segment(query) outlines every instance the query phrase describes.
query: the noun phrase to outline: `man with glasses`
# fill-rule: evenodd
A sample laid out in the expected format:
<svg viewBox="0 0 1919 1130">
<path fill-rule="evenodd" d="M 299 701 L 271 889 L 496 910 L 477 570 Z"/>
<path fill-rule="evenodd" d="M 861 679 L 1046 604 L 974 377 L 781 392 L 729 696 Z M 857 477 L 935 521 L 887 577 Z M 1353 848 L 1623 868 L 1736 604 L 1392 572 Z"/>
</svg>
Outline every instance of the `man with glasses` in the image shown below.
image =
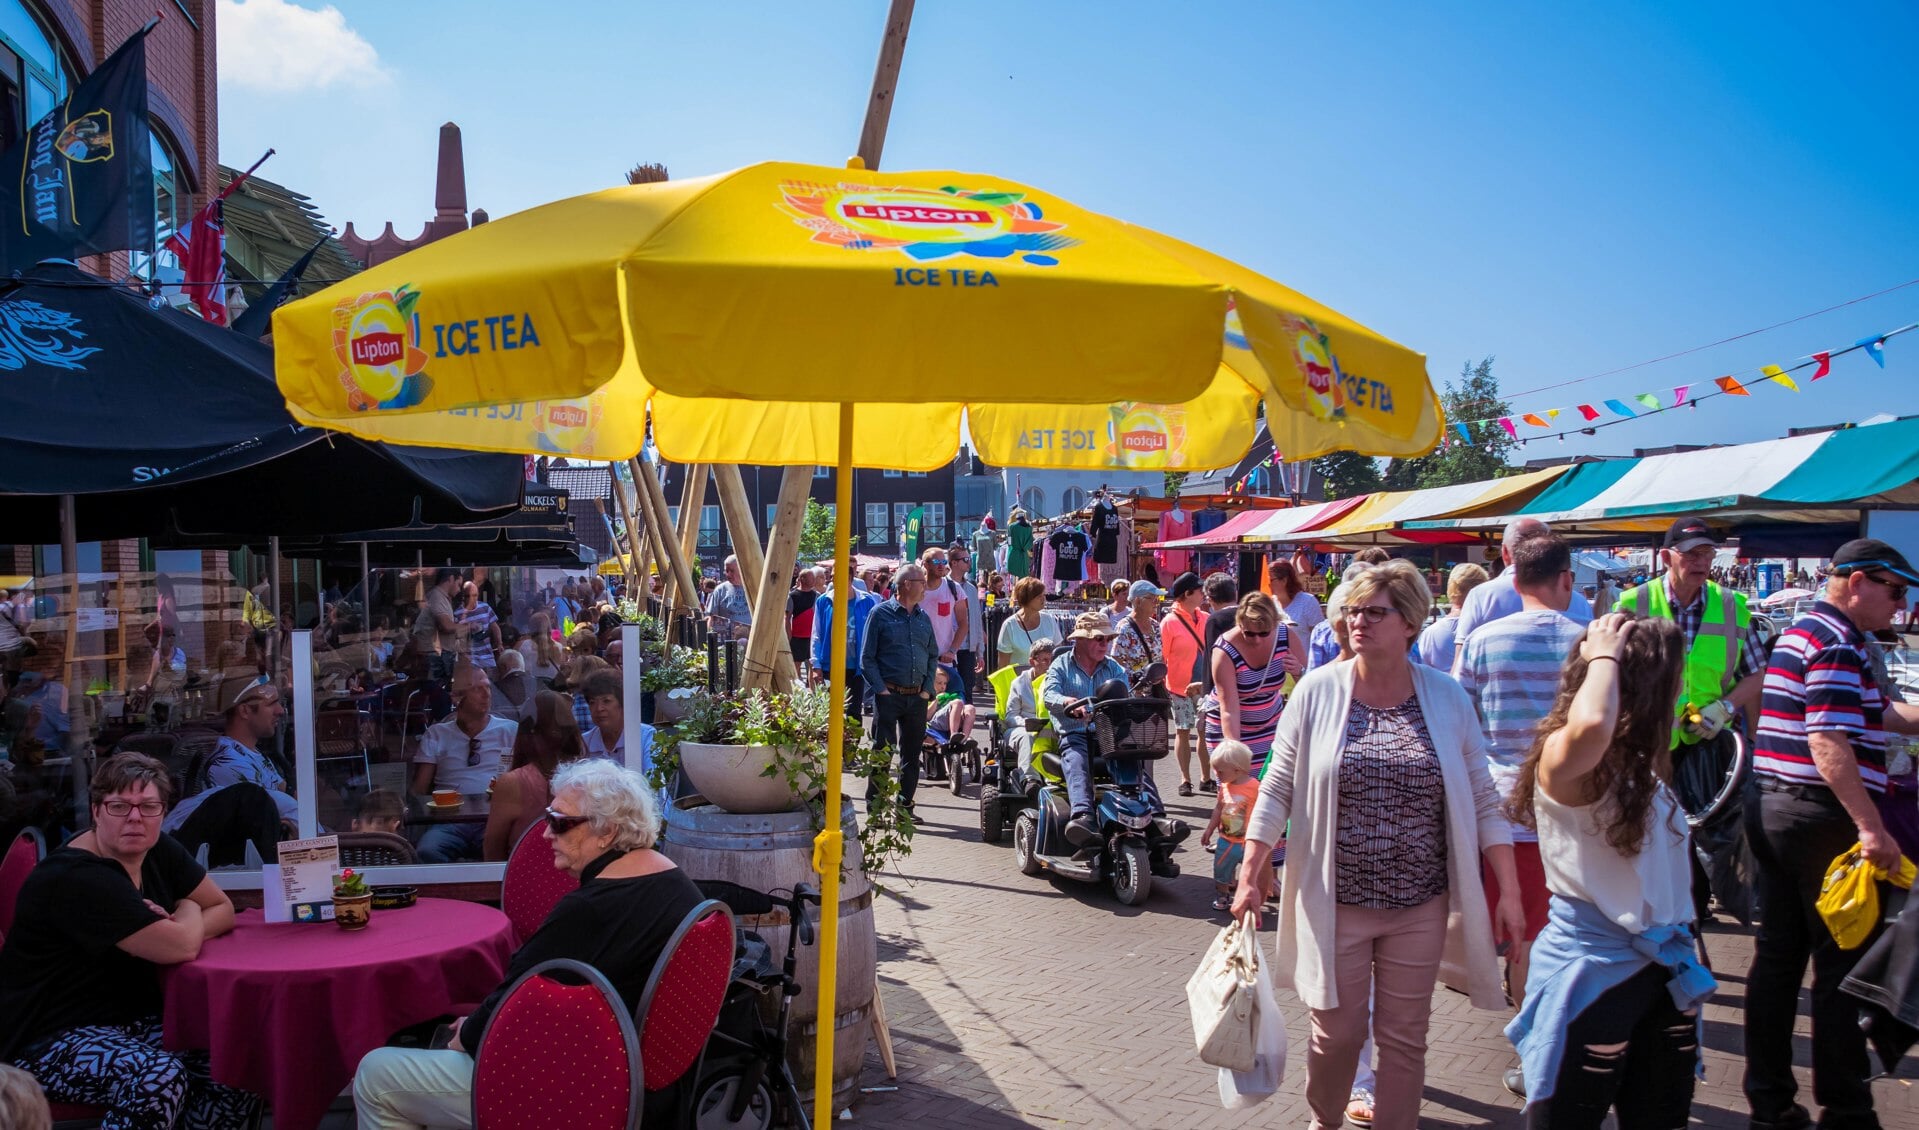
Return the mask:
<svg viewBox="0 0 1919 1130">
<path fill-rule="evenodd" d="M 1080 700 L 1093 698 L 1101 685 L 1117 679 L 1123 686 L 1128 678 L 1123 667 L 1108 655 L 1115 632 L 1103 611 L 1080 613 L 1067 640 L 1071 648 L 1057 655 L 1047 673 L 1042 696 L 1058 737 L 1061 767 L 1067 789 L 1070 812 L 1063 834 L 1074 847 L 1082 847 L 1098 839 L 1099 829 L 1093 817 L 1094 795 L 1091 760 L 1091 709 Z"/>
<path fill-rule="evenodd" d="M 1824 1109 L 1818 1126 L 1876 1127 L 1866 1038 L 1858 1024 L 1858 1004 L 1840 986 L 1872 939 L 1851 950 L 1840 948 L 1815 907 L 1831 861 L 1858 843 L 1867 861 L 1891 870 L 1902 855 L 1877 807 L 1886 792 L 1886 732 L 1919 733 L 1919 707 L 1887 699 L 1866 657 L 1867 636 L 1894 623 L 1919 575 L 1900 552 L 1877 538 L 1848 541 L 1835 553 L 1823 598 L 1778 637 L 1763 677 L 1754 770 L 1758 798 L 1745 809 L 1746 830 L 1758 867 L 1756 892 L 1763 910 L 1747 981 L 1744 1085 L 1755 1129 L 1793 1130 L 1814 1125 L 1808 1110 L 1795 1102 L 1794 1027 L 1804 969 L 1811 962 L 1811 1055 L 1814 1097 Z"/>
<path fill-rule="evenodd" d="M 880 604 L 868 615 L 861 650 L 861 664 L 866 686 L 875 696 L 874 749 L 897 749 L 900 759 L 900 803 L 911 812 L 920 774 L 920 753 L 925 737 L 929 704 L 933 693 L 938 652 L 931 620 L 920 606 L 927 588 L 927 573 L 920 565 L 907 563 L 896 573 L 896 595 Z M 867 800 L 873 799 L 873 785 L 869 782 Z"/>
<path fill-rule="evenodd" d="M 1710 526 L 1697 517 L 1683 517 L 1674 521 L 1665 535 L 1660 557 L 1666 573 L 1619 595 L 1615 608 L 1645 617 L 1674 620 L 1688 644 L 1683 692 L 1676 704 L 1677 720 L 1671 739 L 1675 753 L 1715 738 L 1739 714 L 1755 718 L 1763 679 L 1764 644 L 1754 630 L 1745 595 L 1711 580 L 1712 562 L 1721 542 Z"/>
<path fill-rule="evenodd" d="M 1531 748 L 1538 725 L 1548 716 L 1556 698 L 1562 669 L 1585 627 L 1565 614 L 1574 594 L 1570 548 L 1558 535 L 1546 533 L 1524 539 L 1510 548 L 1512 584 L 1522 600 L 1521 610 L 1479 627 L 1462 643 L 1455 673 L 1472 701 L 1490 745 L 1490 773 L 1501 797 L 1509 801 Z M 1531 942 L 1547 924 L 1549 899 L 1536 831 L 1514 823 L 1511 828 L 1525 916 L 1525 938 L 1508 953 L 1508 990 L 1516 1005 L 1524 998 Z M 1490 867 L 1482 863 L 1490 913 L 1496 916 L 1500 886 Z M 1517 1094 L 1525 1094 L 1517 1069 L 1506 1072 L 1506 1085 Z"/>
<path fill-rule="evenodd" d="M 262 862 L 272 862 L 283 831 L 290 837 L 297 828 L 297 804 L 279 767 L 259 749 L 273 739 L 286 712 L 276 687 L 250 676 L 227 680 L 219 689 L 226 729 L 197 779 L 184 782 L 189 794 L 167 814 L 162 827 L 193 854 L 206 844 L 211 866 L 238 865 L 245 861 L 245 844 L 253 843 Z"/>
<path fill-rule="evenodd" d="M 454 713 L 426 729 L 412 758 L 411 791 L 419 796 L 449 790 L 464 795 L 485 795 L 491 782 L 509 766 L 518 725 L 490 714 L 492 686 L 484 673 L 468 665 L 456 671 L 453 680 Z M 438 863 L 480 858 L 483 842 L 484 822 L 436 824 L 423 835 L 417 847 L 421 862 Z"/>
<path fill-rule="evenodd" d="M 923 608 L 933 627 L 937 644 L 938 662 L 957 672 L 957 651 L 966 634 L 966 599 L 964 591 L 949 575 L 949 550 L 933 546 L 922 554 L 921 562 L 926 578 Z"/>
</svg>

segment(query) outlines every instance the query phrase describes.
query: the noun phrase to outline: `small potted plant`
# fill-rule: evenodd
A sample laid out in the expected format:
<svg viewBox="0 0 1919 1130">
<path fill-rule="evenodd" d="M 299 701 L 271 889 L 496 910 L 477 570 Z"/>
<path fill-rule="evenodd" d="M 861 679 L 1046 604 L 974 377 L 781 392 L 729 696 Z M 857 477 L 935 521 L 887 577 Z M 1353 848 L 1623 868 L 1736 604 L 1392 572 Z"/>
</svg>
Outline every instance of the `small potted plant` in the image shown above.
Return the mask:
<svg viewBox="0 0 1919 1130">
<path fill-rule="evenodd" d="M 643 657 L 641 680 L 643 708 L 642 720 L 654 725 L 672 724 L 682 721 L 695 694 L 707 685 L 707 671 L 704 657 L 695 649 L 660 643 L 658 655 L 648 654 Z"/>
<path fill-rule="evenodd" d="M 333 888 L 335 920 L 340 927 L 347 930 L 364 929 L 370 924 L 372 893 L 363 876 L 350 867 L 340 872 L 334 879 Z"/>
</svg>

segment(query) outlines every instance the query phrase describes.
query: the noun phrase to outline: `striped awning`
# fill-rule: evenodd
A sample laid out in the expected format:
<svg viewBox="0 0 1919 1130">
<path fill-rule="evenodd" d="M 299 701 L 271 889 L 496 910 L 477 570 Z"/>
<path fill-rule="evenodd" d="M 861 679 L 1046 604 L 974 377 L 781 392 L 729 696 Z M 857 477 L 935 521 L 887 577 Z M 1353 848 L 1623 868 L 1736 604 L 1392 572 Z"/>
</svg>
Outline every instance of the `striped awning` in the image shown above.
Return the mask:
<svg viewBox="0 0 1919 1130">
<path fill-rule="evenodd" d="M 1277 512 L 1270 510 L 1248 510 L 1231 516 L 1219 526 L 1202 534 L 1163 542 L 1147 543 L 1143 548 L 1152 549 L 1194 549 L 1236 542 L 1242 534 Z M 1292 513 L 1296 508 L 1276 511 L 1280 514 Z"/>
<path fill-rule="evenodd" d="M 1415 544 L 1477 539 L 1473 534 L 1411 530 L 1407 524 L 1435 519 L 1500 512 L 1530 500 L 1568 470 L 1564 466 L 1497 479 L 1401 492 L 1387 492 L 1369 496 L 1365 503 L 1345 515 L 1310 530 L 1309 538 L 1318 543 L 1369 544 Z"/>
<path fill-rule="evenodd" d="M 1262 544 L 1288 543 L 1299 540 L 1298 531 L 1315 529 L 1361 506 L 1372 496 L 1361 496 L 1294 508 L 1265 515 L 1264 520 L 1240 538 L 1242 542 Z"/>
</svg>

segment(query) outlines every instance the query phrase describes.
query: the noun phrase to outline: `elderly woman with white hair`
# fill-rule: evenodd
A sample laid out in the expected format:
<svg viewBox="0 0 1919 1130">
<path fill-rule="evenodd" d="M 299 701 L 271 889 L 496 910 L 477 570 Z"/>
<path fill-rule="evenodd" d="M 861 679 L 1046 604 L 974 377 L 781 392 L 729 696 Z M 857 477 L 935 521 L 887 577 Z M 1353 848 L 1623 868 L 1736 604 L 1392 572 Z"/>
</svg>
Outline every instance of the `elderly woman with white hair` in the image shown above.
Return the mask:
<svg viewBox="0 0 1919 1130">
<path fill-rule="evenodd" d="M 541 962 L 564 958 L 585 962 L 606 976 L 629 1009 L 635 1008 L 654 967 L 678 925 L 703 898 L 697 887 L 672 861 L 654 849 L 660 823 L 656 795 L 641 774 L 608 761 L 588 760 L 564 764 L 553 778 L 553 798 L 545 813 L 545 836 L 552 846 L 555 867 L 580 878 L 580 887 L 562 898 L 539 928 L 514 955 L 501 985 L 470 1015 L 455 1023 L 447 1051 L 379 1048 L 363 1058 L 353 1084 L 358 1123 L 361 1128 L 470 1127 L 473 1056 L 493 1012 L 511 984 Z"/>
</svg>

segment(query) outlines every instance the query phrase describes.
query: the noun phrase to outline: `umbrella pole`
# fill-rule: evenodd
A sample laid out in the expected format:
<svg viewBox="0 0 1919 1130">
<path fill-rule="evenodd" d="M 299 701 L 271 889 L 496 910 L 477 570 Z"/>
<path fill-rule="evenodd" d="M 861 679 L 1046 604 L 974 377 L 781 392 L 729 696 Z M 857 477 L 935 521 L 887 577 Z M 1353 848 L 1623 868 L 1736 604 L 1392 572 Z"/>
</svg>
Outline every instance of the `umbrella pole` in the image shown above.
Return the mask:
<svg viewBox="0 0 1919 1130">
<path fill-rule="evenodd" d="M 827 751 L 825 811 L 823 827 L 816 838 L 813 864 L 821 879 L 818 1024 L 816 1035 L 813 1126 L 822 1128 L 832 1126 L 835 1028 L 833 1022 L 837 986 L 840 868 L 843 851 L 841 824 L 843 752 L 847 716 L 844 707 L 852 600 L 854 595 L 850 548 L 851 526 L 853 404 L 839 405 L 838 448 L 835 489 L 834 589 L 838 605 L 830 633 L 830 716 Z"/>
<path fill-rule="evenodd" d="M 60 538 L 62 571 L 66 576 L 64 608 L 66 623 L 64 657 L 68 669 L 56 671 L 50 677 L 62 681 L 69 689 L 69 696 L 75 680 L 70 677 L 73 664 L 73 656 L 77 655 L 79 575 L 77 556 L 77 523 L 75 497 L 71 494 L 62 494 L 59 503 Z M 126 676 L 123 668 L 121 688 L 125 690 Z"/>
<path fill-rule="evenodd" d="M 269 537 L 269 596 L 272 606 L 270 610 L 276 626 L 269 645 L 270 678 L 277 684 L 280 667 L 281 638 L 288 625 L 283 622 L 280 575 L 281 563 L 280 538 L 276 535 Z"/>
</svg>

